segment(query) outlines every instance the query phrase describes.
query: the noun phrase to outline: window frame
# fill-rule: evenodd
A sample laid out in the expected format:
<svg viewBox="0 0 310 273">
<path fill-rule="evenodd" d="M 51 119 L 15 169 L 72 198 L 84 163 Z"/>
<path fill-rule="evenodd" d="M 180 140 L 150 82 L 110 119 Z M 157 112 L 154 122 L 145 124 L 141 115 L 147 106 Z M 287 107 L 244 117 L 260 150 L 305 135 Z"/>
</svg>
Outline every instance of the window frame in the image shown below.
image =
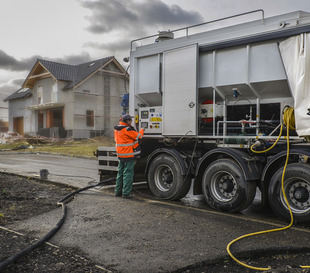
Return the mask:
<svg viewBox="0 0 310 273">
<path fill-rule="evenodd" d="M 94 110 L 86 110 L 86 126 L 89 127 L 94 127 L 95 121 Z"/>
</svg>

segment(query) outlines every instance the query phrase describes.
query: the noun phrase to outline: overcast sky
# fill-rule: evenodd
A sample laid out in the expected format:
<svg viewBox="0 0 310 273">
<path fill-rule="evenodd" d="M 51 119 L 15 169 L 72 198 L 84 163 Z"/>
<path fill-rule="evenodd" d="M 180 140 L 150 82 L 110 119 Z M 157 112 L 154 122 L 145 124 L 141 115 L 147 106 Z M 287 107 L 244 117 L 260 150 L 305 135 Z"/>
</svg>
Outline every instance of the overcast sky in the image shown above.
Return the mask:
<svg viewBox="0 0 310 273">
<path fill-rule="evenodd" d="M 124 57 L 129 56 L 130 41 L 144 36 L 156 34 L 160 30 L 174 29 L 258 9 L 264 9 L 266 17 L 299 10 L 310 11 L 310 0 L 176 0 L 2 0 L 0 7 L 0 30 L 1 38 L 0 49 L 0 119 L 7 118 L 7 110 L 1 109 L 8 106 L 2 100 L 10 94 L 19 89 L 38 57 L 39 58 L 70 64 L 77 64 L 113 55 L 121 62 Z"/>
</svg>

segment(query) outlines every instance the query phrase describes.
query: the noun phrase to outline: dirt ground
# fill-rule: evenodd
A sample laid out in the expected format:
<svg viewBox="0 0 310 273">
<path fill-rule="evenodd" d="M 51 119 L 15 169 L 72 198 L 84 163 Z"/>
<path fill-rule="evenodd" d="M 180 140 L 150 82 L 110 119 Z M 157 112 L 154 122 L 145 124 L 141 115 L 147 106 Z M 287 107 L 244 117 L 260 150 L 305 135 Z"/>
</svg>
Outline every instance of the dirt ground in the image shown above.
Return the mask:
<svg viewBox="0 0 310 273">
<path fill-rule="evenodd" d="M 4 174 L 0 174 L 0 226 L 4 227 L 19 221 L 50 211 L 57 208 L 57 202 L 63 197 L 74 190 L 73 188 L 64 187 L 57 185 L 40 182 L 33 179 L 28 179 L 17 176 Z M 77 272 L 105 272 L 98 268 L 93 262 L 87 259 L 76 249 L 65 249 L 45 244 L 8 266 L 1 272 L 5 273 L 20 272 Z M 33 238 L 30 234 L 22 236 L 0 228 L 0 263 L 16 253 L 34 243 L 37 238 Z"/>
<path fill-rule="evenodd" d="M 33 238 L 31 234 L 21 235 L 5 230 L 4 227 L 11 226 L 15 223 L 52 210 L 57 208 L 57 201 L 75 189 L 38 180 L 0 173 L 0 264 L 9 257 L 35 242 L 38 238 Z M 44 244 L 29 254 L 21 258 L 1 271 L 2 273 L 21 272 L 86 272 L 116 272 L 112 269 L 106 270 L 104 265 L 98 265 L 86 258 L 84 254 L 77 249 L 71 249 Z M 251 257 L 242 261 L 254 266 L 263 267 L 270 266 L 275 269 L 268 272 L 310 272 L 310 269 L 302 269 L 298 266 L 310 262 L 310 253 L 286 253 L 279 255 L 273 255 L 266 257 Z M 210 273 L 219 272 L 223 273 L 248 272 L 254 272 L 256 271 L 246 269 L 230 259 L 220 261 L 216 261 L 212 264 L 204 263 L 193 265 L 174 271 L 174 273 L 196 273 L 201 272 Z"/>
</svg>

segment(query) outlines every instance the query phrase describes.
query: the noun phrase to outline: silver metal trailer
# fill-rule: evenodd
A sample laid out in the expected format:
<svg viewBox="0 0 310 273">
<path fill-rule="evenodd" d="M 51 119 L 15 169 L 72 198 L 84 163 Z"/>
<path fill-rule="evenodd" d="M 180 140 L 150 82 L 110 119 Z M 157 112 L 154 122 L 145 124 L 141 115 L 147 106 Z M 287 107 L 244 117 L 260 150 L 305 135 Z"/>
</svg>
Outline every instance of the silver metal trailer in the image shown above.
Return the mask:
<svg viewBox="0 0 310 273">
<path fill-rule="evenodd" d="M 232 212 L 238 212 L 248 207 L 253 201 L 257 187 L 261 190 L 263 205 L 269 204 L 279 217 L 289 220 L 289 212 L 281 190 L 281 177 L 287 154 L 287 140 L 284 134 L 278 139 L 283 118 L 283 110 L 286 106 L 295 107 L 295 128 L 290 131 L 290 149 L 284 184 L 284 189 L 295 219 L 300 222 L 310 222 L 310 146 L 308 142 L 310 134 L 310 22 L 310 14 L 300 11 L 269 18 L 265 18 L 262 9 L 172 31 L 167 31 L 132 41 L 131 45 L 130 64 L 129 114 L 136 117 L 136 128 L 146 127 L 145 134 L 141 142 L 142 154 L 136 165 L 136 175 L 146 179 L 151 192 L 159 198 L 174 200 L 184 197 L 188 192 L 194 177 L 194 194 L 203 194 L 208 204 L 215 209 Z M 100 146 L 98 153 L 102 176 L 106 174 L 105 170 L 117 171 L 117 164 L 108 158 L 106 149 Z M 226 26 L 222 24 L 230 20 L 239 20 L 237 24 Z M 277 144 L 270 151 L 262 152 L 278 140 Z M 252 21 L 239 22 L 252 16 L 257 19 Z"/>
</svg>

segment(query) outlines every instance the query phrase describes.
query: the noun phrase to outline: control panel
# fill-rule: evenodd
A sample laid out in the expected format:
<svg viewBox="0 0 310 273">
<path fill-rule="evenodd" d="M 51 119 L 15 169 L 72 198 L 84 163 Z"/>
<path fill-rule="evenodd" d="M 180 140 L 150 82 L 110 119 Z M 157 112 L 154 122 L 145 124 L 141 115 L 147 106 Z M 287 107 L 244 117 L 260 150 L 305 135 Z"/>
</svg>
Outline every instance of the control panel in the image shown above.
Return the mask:
<svg viewBox="0 0 310 273">
<path fill-rule="evenodd" d="M 145 130 L 145 134 L 161 134 L 162 132 L 162 106 L 156 106 L 152 107 L 144 107 L 139 109 L 139 128 L 143 128 L 142 127 L 146 128 Z"/>
</svg>

